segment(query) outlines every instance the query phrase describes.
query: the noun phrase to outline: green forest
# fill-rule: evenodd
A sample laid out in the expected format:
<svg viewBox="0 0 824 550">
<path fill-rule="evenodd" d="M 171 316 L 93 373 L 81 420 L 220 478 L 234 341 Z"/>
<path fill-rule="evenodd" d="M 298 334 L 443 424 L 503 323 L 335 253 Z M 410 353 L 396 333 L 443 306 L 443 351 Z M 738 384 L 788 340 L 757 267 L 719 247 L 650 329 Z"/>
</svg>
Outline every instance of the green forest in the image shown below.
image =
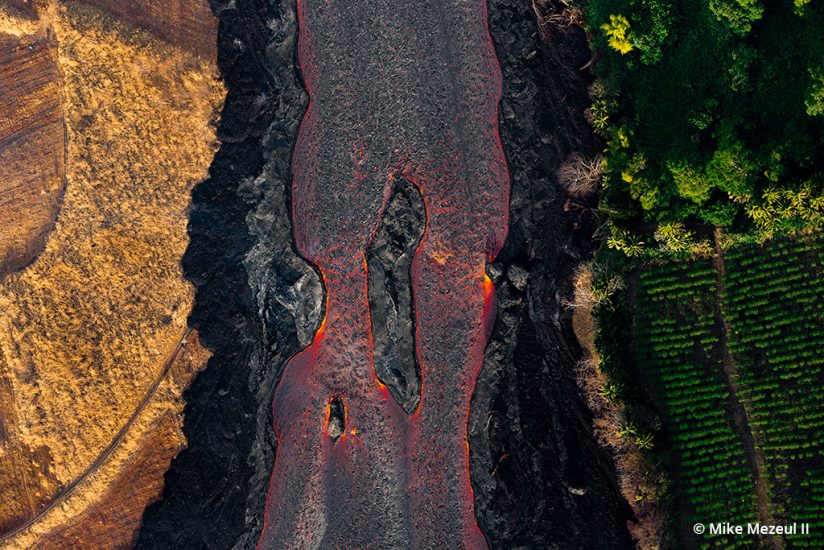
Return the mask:
<svg viewBox="0 0 824 550">
<path fill-rule="evenodd" d="M 589 0 L 586 6 L 587 23 L 596 57 L 595 70 L 598 79 L 592 91 L 592 124 L 607 144 L 603 186 L 600 209 L 608 214 L 631 255 L 654 241 L 644 234 L 663 224 L 665 233 L 657 238 L 671 248 L 688 239 L 686 227 L 720 227 L 737 234 L 766 237 L 822 226 L 824 209 L 824 3 L 808 0 Z"/>
</svg>

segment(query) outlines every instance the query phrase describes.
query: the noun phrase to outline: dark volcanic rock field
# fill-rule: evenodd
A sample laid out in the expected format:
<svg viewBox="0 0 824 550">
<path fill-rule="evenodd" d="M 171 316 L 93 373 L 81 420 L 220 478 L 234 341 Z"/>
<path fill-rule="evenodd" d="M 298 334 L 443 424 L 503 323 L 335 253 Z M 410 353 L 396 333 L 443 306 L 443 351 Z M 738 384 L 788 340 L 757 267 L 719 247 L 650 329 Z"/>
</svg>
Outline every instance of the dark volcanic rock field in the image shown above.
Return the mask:
<svg viewBox="0 0 824 550">
<path fill-rule="evenodd" d="M 218 62 L 229 91 L 218 130 L 222 144 L 211 167 L 210 177 L 195 189 L 189 227 L 191 241 L 183 260 L 185 274 L 197 287 L 196 304 L 190 320 L 214 355 L 187 393 L 184 430 L 189 446 L 173 462 L 167 474 L 163 500 L 146 510 L 137 545 L 141 548 L 254 548 L 261 533 L 266 492 L 274 461 L 275 443 L 272 429 L 271 402 L 276 380 L 285 362 L 309 343 L 322 315 L 322 291 L 317 273 L 294 252 L 289 212 L 290 162 L 299 122 L 308 102 L 295 67 L 297 23 L 293 5 L 274 6 L 265 0 L 215 2 L 212 9 L 220 17 Z"/>
<path fill-rule="evenodd" d="M 219 64 L 229 91 L 219 128 L 221 144 L 207 180 L 194 191 L 189 229 L 191 241 L 183 262 L 186 275 L 197 286 L 196 305 L 190 321 L 214 356 L 188 392 L 184 431 L 189 443 L 167 472 L 163 499 L 146 510 L 138 548 L 253 548 L 261 534 L 266 493 L 275 457 L 271 404 L 276 382 L 287 360 L 309 345 L 323 315 L 323 290 L 317 270 L 295 253 L 291 221 L 291 158 L 300 120 L 308 103 L 296 64 L 297 22 L 293 3 L 261 0 L 213 1 L 213 11 L 220 17 Z M 587 75 L 579 70 L 590 56 L 582 30 L 552 34 L 542 43 L 531 3 L 526 0 L 489 0 L 489 25 L 503 74 L 503 96 L 499 112 L 500 133 L 511 176 L 510 233 L 495 263 L 487 269 L 498 294 L 498 315 L 473 400 L 469 426 L 472 480 L 477 521 L 492 548 L 630 548 L 626 524 L 630 510 L 618 494 L 612 463 L 593 438 L 589 414 L 576 386 L 573 368 L 579 352 L 568 315 L 559 304 L 570 291 L 573 269 L 589 255 L 594 222 L 586 208 L 563 208 L 566 200 L 555 181 L 554 172 L 569 151 L 594 152 L 597 145 L 585 120 Z M 403 192 L 396 205 L 390 200 L 391 224 L 385 218 L 369 256 L 370 265 L 382 266 L 374 278 L 387 292 L 369 296 L 373 309 L 380 304 L 395 331 L 376 331 L 403 344 L 390 347 L 376 335 L 376 350 L 399 349 L 400 358 L 384 354 L 380 369 L 390 378 L 392 367 L 407 358 L 411 332 L 403 327 L 414 322 L 404 293 L 409 284 L 400 276 L 397 287 L 387 282 L 398 269 L 408 269 L 408 247 L 420 239 L 420 222 L 415 220 L 415 193 Z M 418 398 L 413 385 L 396 392 L 410 409 Z M 386 296 L 400 307 L 386 307 Z M 402 245 L 392 251 L 389 240 Z"/>
<path fill-rule="evenodd" d="M 571 327 L 571 313 L 560 305 L 571 295 L 572 278 L 577 266 L 591 254 L 595 220 L 591 210 L 567 202 L 554 174 L 565 157 L 574 150 L 592 156 L 600 147 L 583 115 L 589 104 L 587 92 L 591 76 L 583 68 L 591 57 L 582 28 L 549 28 L 548 41 L 541 41 L 531 2 L 516 0 L 490 0 L 490 29 L 503 72 L 504 91 L 499 111 L 500 133 L 510 170 L 511 186 L 509 234 L 503 250 L 488 271 L 496 284 L 498 315 L 474 398 L 470 423 L 470 447 L 473 456 L 472 475 L 476 498 L 476 514 L 492 548 L 632 548 L 626 525 L 631 511 L 618 490 L 611 458 L 593 439 L 590 414 L 577 388 L 573 368 L 581 353 Z M 545 15 L 562 12 L 564 2 L 542 2 Z"/>
</svg>

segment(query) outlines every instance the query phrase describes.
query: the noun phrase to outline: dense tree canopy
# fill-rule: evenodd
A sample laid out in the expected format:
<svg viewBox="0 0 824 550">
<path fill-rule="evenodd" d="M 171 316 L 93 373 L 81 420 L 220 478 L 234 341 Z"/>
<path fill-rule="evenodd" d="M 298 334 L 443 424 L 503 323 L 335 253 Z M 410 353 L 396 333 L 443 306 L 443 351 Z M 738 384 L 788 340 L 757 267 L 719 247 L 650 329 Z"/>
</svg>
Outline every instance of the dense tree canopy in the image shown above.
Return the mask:
<svg viewBox="0 0 824 550">
<path fill-rule="evenodd" d="M 745 231 L 754 227 L 767 232 L 822 224 L 824 202 L 824 2 L 802 0 L 588 0 L 587 19 L 599 60 L 595 69 L 600 77 L 593 91 L 592 122 L 608 143 L 602 207 L 619 223 L 695 221 Z"/>
</svg>

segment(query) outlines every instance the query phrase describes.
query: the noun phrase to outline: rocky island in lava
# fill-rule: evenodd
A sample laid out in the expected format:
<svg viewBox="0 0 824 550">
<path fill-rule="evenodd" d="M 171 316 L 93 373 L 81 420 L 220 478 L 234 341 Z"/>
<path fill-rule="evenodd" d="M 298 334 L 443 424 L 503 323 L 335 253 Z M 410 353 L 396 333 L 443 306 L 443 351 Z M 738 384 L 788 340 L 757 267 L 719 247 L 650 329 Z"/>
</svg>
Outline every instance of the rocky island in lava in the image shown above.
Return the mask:
<svg viewBox="0 0 824 550">
<path fill-rule="evenodd" d="M 824 546 L 824 340 L 822 227 L 824 223 L 824 47 L 822 6 L 805 0 L 640 0 L 0 0 L 0 549 L 580 549 L 807 548 Z"/>
</svg>

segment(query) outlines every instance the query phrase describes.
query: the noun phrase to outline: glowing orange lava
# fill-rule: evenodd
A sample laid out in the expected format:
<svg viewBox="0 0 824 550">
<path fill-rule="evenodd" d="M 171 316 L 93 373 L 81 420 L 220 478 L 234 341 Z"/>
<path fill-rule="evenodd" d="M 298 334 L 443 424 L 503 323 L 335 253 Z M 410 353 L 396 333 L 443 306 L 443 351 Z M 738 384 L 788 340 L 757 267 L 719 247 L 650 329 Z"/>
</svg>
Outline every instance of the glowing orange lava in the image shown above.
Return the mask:
<svg viewBox="0 0 824 550">
<path fill-rule="evenodd" d="M 486 548 L 486 541 L 475 520 L 470 480 L 467 429 L 470 402 L 494 318 L 494 288 L 484 269 L 504 244 L 508 217 L 509 179 L 497 129 L 497 105 L 501 91 L 501 73 L 487 29 L 485 1 L 447 0 L 401 3 L 384 0 L 299 0 L 299 60 L 311 101 L 301 126 L 293 161 L 293 220 L 297 250 L 320 268 L 326 291 L 326 316 L 311 345 L 288 363 L 276 391 L 272 409 L 278 449 L 268 497 L 261 548 Z M 426 227 L 411 266 L 415 324 L 415 352 L 422 378 L 420 405 L 408 416 L 375 374 L 368 294 L 368 274 L 365 253 L 383 217 L 393 185 L 401 176 L 419 188 L 426 212 Z M 344 409 L 342 435 L 330 438 L 331 399 L 338 398 Z"/>
</svg>

